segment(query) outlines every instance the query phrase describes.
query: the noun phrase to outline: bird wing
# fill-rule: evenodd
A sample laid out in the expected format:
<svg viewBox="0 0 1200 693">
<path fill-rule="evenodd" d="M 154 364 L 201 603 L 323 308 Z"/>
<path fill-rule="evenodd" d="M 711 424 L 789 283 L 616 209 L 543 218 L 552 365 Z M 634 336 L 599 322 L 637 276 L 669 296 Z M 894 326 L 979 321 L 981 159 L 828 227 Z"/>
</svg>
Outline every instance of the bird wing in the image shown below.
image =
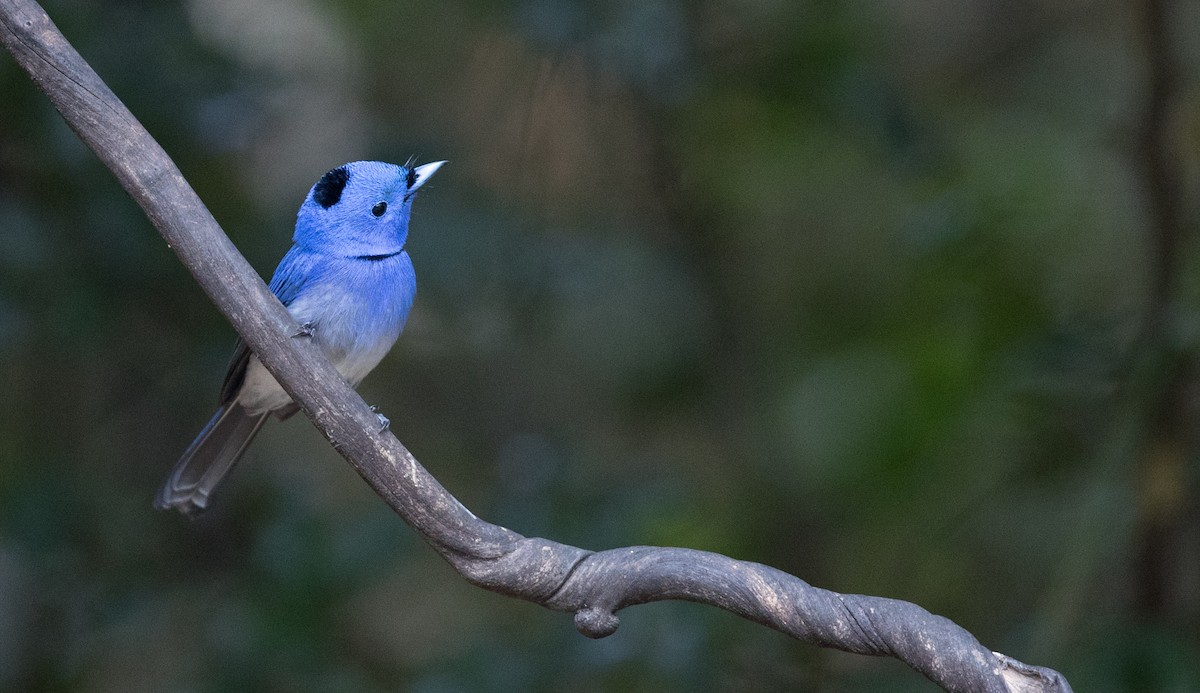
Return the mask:
<svg viewBox="0 0 1200 693">
<path fill-rule="evenodd" d="M 293 245 L 273 273 L 269 288 L 285 307 L 289 306 L 301 292 L 308 281 L 312 278 L 314 269 L 313 256 Z M 251 354 L 250 349 L 239 336 L 220 393 L 219 403 L 227 404 L 235 398 L 243 382 Z"/>
<path fill-rule="evenodd" d="M 277 267 L 269 285 L 270 290 L 281 302 L 285 307 L 289 306 L 301 292 L 307 283 L 312 279 L 317 268 L 314 255 L 293 245 Z"/>
</svg>

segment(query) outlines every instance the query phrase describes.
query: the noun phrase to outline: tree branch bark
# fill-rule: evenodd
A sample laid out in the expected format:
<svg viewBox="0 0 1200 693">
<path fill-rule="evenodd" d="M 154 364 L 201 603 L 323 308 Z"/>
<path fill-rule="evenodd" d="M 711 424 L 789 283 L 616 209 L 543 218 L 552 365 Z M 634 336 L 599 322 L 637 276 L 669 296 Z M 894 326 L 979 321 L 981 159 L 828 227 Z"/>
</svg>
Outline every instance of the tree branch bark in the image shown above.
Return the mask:
<svg viewBox="0 0 1200 693">
<path fill-rule="evenodd" d="M 1058 671 L 1026 665 L 986 649 L 964 629 L 913 604 L 892 599 L 833 593 L 767 566 L 700 551 L 677 548 L 633 547 L 594 552 L 539 538 L 529 538 L 477 518 L 440 485 L 389 431 L 380 431 L 376 416 L 309 340 L 293 339 L 299 328 L 228 239 L 167 155 L 60 33 L 39 5 L 31 0 L 0 0 L 0 40 L 81 138 L 117 177 L 222 313 L 323 434 L 370 486 L 469 582 L 489 590 L 574 614 L 576 627 L 590 638 L 606 637 L 618 628 L 616 611 L 631 605 L 669 599 L 686 600 L 716 606 L 806 642 L 856 653 L 896 657 L 947 690 L 968 692 L 1037 691 L 1070 692 L 1070 686 Z"/>
</svg>

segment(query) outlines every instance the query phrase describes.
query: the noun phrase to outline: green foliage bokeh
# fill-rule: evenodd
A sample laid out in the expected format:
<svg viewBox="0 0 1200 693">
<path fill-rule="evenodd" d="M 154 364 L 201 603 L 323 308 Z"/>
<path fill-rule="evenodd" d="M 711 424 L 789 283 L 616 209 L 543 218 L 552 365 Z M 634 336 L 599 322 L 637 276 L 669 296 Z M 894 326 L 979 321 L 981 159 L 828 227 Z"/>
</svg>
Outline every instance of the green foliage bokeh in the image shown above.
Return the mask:
<svg viewBox="0 0 1200 693">
<path fill-rule="evenodd" d="M 911 600 L 968 628 L 992 649 L 1063 671 L 1080 691 L 1188 691 L 1200 686 L 1200 478 L 1191 428 L 1160 430 L 1164 413 L 1189 421 L 1192 387 L 1166 406 L 1159 395 L 1195 374 L 1186 366 L 1200 341 L 1195 243 L 1182 235 L 1164 330 L 1147 339 L 1158 230 L 1141 148 L 1149 71 L 1138 13 L 1122 4 L 777 2 L 768 0 L 387 3 L 325 0 L 53 3 L 45 6 L 60 28 L 173 157 L 239 248 L 266 277 L 287 247 L 298 202 L 323 170 L 354 159 L 450 159 L 417 203 L 409 245 L 420 283 L 417 305 L 399 345 L 360 389 L 417 457 L 476 514 L 519 531 L 592 548 L 654 543 L 710 550 L 776 566 L 824 588 Z M 659 603 L 626 611 L 617 635 L 596 643 L 574 634 L 569 618 L 467 586 L 383 505 L 301 417 L 267 426 L 206 517 L 191 523 L 149 508 L 155 488 L 210 413 L 234 334 L 132 203 L 7 55 L 0 65 L 0 690 L 102 691 L 927 690 L 931 685 L 899 664 L 823 651 L 702 606 Z M 1168 128 L 1185 231 L 1194 230 L 1200 151 L 1200 45 L 1194 32 L 1172 31 L 1177 63 Z M 1180 2 L 1170 27 L 1196 26 L 1197 10 Z"/>
</svg>

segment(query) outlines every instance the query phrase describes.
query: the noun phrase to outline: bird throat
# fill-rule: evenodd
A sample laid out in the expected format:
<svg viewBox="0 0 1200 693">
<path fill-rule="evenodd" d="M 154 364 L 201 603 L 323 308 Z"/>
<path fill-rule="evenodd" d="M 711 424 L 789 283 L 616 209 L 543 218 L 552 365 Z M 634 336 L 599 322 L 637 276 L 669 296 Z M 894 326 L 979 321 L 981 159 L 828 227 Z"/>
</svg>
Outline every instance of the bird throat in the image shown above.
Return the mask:
<svg viewBox="0 0 1200 693">
<path fill-rule="evenodd" d="M 396 256 L 405 251 L 403 245 L 400 249 L 394 252 L 383 254 L 378 254 L 354 256 L 354 259 L 370 261 L 375 262 L 385 260 Z"/>
</svg>

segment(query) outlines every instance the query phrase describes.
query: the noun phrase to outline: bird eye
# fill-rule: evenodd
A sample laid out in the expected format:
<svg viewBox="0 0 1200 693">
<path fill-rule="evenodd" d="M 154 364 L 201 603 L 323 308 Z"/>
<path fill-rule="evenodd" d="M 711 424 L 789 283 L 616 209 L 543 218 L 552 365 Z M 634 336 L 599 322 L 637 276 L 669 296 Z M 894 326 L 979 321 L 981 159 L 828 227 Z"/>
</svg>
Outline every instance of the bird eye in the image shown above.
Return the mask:
<svg viewBox="0 0 1200 693">
<path fill-rule="evenodd" d="M 377 203 L 372 207 L 371 212 L 375 217 L 380 217 L 386 212 L 387 208 L 387 203 L 382 201 Z"/>
</svg>

